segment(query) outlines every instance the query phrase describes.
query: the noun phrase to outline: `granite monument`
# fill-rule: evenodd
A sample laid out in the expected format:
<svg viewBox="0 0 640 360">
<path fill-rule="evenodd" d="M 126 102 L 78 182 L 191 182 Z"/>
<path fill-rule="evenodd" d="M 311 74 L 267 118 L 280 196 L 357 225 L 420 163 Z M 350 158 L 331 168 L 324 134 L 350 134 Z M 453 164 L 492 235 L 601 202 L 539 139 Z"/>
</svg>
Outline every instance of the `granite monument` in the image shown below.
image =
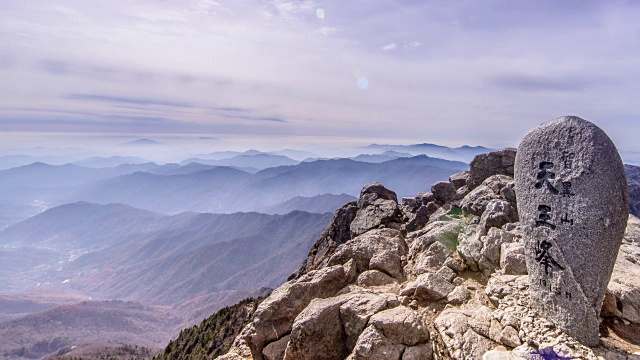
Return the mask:
<svg viewBox="0 0 640 360">
<path fill-rule="evenodd" d="M 515 181 L 519 216 L 522 224 L 532 303 L 539 313 L 553 322 L 566 333 L 588 346 L 599 345 L 599 314 L 627 223 L 629 203 L 626 177 L 622 161 L 615 146 L 605 132 L 592 123 L 574 116 L 565 116 L 540 125 L 525 136 L 518 149 L 515 162 Z"/>
</svg>

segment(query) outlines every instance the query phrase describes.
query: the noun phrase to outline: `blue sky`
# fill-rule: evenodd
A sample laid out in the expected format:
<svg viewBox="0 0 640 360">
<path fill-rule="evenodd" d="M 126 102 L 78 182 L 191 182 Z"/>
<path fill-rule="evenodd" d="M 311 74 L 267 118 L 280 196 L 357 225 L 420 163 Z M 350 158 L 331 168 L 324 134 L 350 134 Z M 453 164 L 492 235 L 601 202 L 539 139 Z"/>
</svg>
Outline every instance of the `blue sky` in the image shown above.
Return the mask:
<svg viewBox="0 0 640 360">
<path fill-rule="evenodd" d="M 597 123 L 607 131 L 621 149 L 640 150 L 636 140 L 640 127 L 640 3 L 633 1 L 482 1 L 260 0 L 133 0 L 116 2 L 105 0 L 2 0 L 0 10 L 0 133 L 29 133 L 138 135 L 177 136 L 193 134 L 222 138 L 237 136 L 247 139 L 265 137 L 291 138 L 310 137 L 328 142 L 432 142 L 449 145 L 513 146 L 535 125 L 562 115 L 577 115 Z"/>
</svg>

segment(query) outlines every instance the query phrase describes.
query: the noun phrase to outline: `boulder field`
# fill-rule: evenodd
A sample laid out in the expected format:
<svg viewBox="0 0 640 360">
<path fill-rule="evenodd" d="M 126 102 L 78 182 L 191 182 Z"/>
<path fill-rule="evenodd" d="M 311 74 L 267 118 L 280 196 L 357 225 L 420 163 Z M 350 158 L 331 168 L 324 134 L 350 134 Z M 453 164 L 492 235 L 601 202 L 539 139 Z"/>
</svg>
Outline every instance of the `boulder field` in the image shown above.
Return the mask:
<svg viewBox="0 0 640 360">
<path fill-rule="evenodd" d="M 640 360 L 640 219 L 630 216 L 599 318 L 599 346 L 587 347 L 565 333 L 556 324 L 540 315 L 531 304 L 522 226 L 519 222 L 513 169 L 516 149 L 505 150 L 476 156 L 468 171 L 453 176 L 447 181 L 434 184 L 430 191 L 397 201 L 396 194 L 379 183 L 364 186 L 358 201 L 349 203 L 337 210 L 329 227 L 323 232 L 299 270 L 259 305 L 252 320 L 235 340 L 230 352 L 218 359 L 228 360 L 255 359 L 328 359 L 406 360 L 413 359 L 587 359 Z"/>
</svg>

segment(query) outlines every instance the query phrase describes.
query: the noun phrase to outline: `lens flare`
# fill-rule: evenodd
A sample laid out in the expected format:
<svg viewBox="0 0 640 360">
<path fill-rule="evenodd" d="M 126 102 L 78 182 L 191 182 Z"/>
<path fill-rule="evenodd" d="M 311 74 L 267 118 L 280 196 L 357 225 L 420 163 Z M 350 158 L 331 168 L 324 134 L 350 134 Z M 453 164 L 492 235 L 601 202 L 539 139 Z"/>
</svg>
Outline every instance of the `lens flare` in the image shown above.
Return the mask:
<svg viewBox="0 0 640 360">
<path fill-rule="evenodd" d="M 319 9 L 316 10 L 316 15 L 320 20 L 324 20 L 325 16 L 325 12 L 324 10 L 319 8 Z"/>
<path fill-rule="evenodd" d="M 367 89 L 369 85 L 369 81 L 367 77 L 363 76 L 362 76 L 358 78 L 357 83 L 358 89 L 359 87 L 362 91 L 363 90 Z"/>
</svg>

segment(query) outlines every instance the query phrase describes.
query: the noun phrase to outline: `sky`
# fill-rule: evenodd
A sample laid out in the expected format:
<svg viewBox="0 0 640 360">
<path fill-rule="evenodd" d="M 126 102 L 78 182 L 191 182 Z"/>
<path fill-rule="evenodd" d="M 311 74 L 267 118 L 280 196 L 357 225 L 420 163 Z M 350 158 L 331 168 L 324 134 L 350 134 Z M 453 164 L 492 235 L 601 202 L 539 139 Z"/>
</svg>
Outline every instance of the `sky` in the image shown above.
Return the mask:
<svg viewBox="0 0 640 360">
<path fill-rule="evenodd" d="M 35 139 L 55 139 L 61 146 L 71 139 L 91 142 L 101 138 L 207 138 L 212 143 L 232 139 L 249 147 L 262 142 L 283 147 L 293 144 L 433 143 L 454 146 L 467 144 L 494 147 L 516 146 L 521 138 L 536 125 L 563 115 L 577 115 L 600 125 L 621 149 L 640 151 L 640 29 L 640 1 L 473 0 L 381 0 L 125 0 L 1 0 L 0 9 L 0 142 L 14 147 Z"/>
</svg>

